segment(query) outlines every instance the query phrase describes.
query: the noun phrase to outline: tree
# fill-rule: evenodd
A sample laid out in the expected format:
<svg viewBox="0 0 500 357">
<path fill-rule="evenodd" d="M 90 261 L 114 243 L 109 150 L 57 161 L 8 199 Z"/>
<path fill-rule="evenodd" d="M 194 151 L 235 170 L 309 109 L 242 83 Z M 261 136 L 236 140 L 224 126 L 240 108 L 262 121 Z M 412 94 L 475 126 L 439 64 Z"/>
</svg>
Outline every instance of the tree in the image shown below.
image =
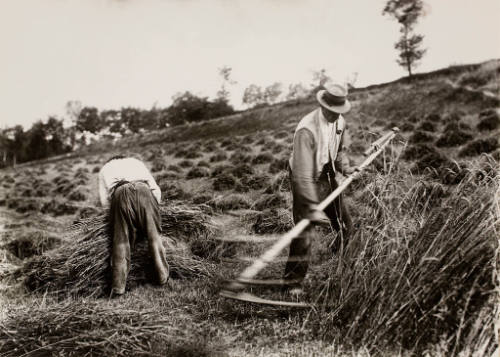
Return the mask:
<svg viewBox="0 0 500 357">
<path fill-rule="evenodd" d="M 224 67 L 218 69 L 219 73 L 219 75 L 222 79 L 222 83 L 221 88 L 217 93 L 217 100 L 228 102 L 230 93 L 227 89 L 228 86 L 236 84 L 237 82 L 231 79 L 231 74 L 232 68 L 228 66 L 222 66 Z"/>
<path fill-rule="evenodd" d="M 282 92 L 282 84 L 278 82 L 276 82 L 266 87 L 264 93 L 264 99 L 268 104 L 272 104 L 278 101 L 278 99 Z"/>
<path fill-rule="evenodd" d="M 248 107 L 260 105 L 264 103 L 265 103 L 265 97 L 261 87 L 254 84 L 251 84 L 245 89 L 242 100 L 244 104 L 246 104 Z"/>
<path fill-rule="evenodd" d="M 423 13 L 423 7 L 424 5 L 422 0 L 389 0 L 383 10 L 383 15 L 387 15 L 397 20 L 401 26 L 400 30 L 401 36 L 397 43 L 396 41 L 395 47 L 399 52 L 399 56 L 397 63 L 408 71 L 409 77 L 412 77 L 412 70 L 417 66 L 418 62 L 423 56 L 427 50 L 421 48 L 423 39 L 423 36 L 414 33 L 414 27 Z"/>
<path fill-rule="evenodd" d="M 308 96 L 309 95 L 309 91 L 303 84 L 299 83 L 296 84 L 290 84 L 288 88 L 288 92 L 286 96 L 287 101 L 288 100 L 294 100 L 304 98 Z"/>
<path fill-rule="evenodd" d="M 27 160 L 35 160 L 44 158 L 48 156 L 49 152 L 48 144 L 47 139 L 46 127 L 40 119 L 39 121 L 35 122 L 27 133 L 28 138 L 27 153 Z"/>
<path fill-rule="evenodd" d="M 312 86 L 315 88 L 319 88 L 323 86 L 329 79 L 330 81 L 330 76 L 327 75 L 326 70 L 324 68 L 317 71 L 313 71 L 313 81 Z"/>
<path fill-rule="evenodd" d="M 180 125 L 189 122 L 194 122 L 211 119 L 234 113 L 234 110 L 226 101 L 222 100 L 209 101 L 207 97 L 199 97 L 187 91 L 185 92 L 176 94 L 173 98 L 173 103 L 167 110 L 166 116 L 170 125 Z M 165 113 L 161 113 L 162 117 L 165 117 Z"/>
<path fill-rule="evenodd" d="M 138 109 L 130 107 L 126 107 L 121 109 L 121 119 L 126 125 L 129 130 L 134 133 L 138 133 L 143 126 L 141 111 Z"/>
<path fill-rule="evenodd" d="M 66 133 L 63 126 L 63 120 L 59 120 L 54 117 L 49 117 L 49 118 L 45 127 L 46 137 L 48 141 L 48 155 L 57 155 L 68 151 L 72 148 L 67 146 L 70 145 L 65 145 Z"/>
<path fill-rule="evenodd" d="M 77 118 L 76 122 L 76 126 L 77 130 L 81 132 L 86 131 L 96 134 L 104 127 L 104 123 L 101 119 L 98 112 L 97 108 L 93 107 L 84 107 L 80 112 Z"/>
</svg>

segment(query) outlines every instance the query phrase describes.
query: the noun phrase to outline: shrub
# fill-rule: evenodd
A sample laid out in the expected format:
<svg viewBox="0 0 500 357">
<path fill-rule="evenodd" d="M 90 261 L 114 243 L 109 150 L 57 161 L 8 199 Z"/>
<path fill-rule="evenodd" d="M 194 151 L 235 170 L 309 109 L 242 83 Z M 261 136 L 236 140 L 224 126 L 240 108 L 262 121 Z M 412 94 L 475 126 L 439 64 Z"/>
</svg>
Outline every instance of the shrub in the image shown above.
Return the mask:
<svg viewBox="0 0 500 357">
<path fill-rule="evenodd" d="M 255 201 L 252 207 L 254 209 L 260 211 L 271 208 L 282 208 L 286 207 L 287 203 L 285 196 L 281 193 L 277 193 L 269 194 L 265 194 Z"/>
<path fill-rule="evenodd" d="M 202 157 L 202 156 L 203 155 L 194 149 L 190 149 L 192 150 L 187 150 L 189 151 L 185 154 L 184 158 L 189 159 L 194 159 Z"/>
<path fill-rule="evenodd" d="M 77 212 L 78 208 L 78 207 L 69 204 L 55 199 L 53 199 L 49 201 L 44 203 L 41 208 L 41 212 L 46 214 L 50 214 L 56 216 L 67 215 L 71 215 Z"/>
<path fill-rule="evenodd" d="M 9 183 L 15 183 L 15 179 L 11 176 L 10 175 L 6 175 L 5 177 L 4 175 L 3 181 Z"/>
<path fill-rule="evenodd" d="M 469 172 L 465 164 L 464 165 L 454 162 L 450 162 L 439 169 L 439 178 L 442 183 L 446 185 L 455 185 L 460 183 L 466 176 Z"/>
<path fill-rule="evenodd" d="M 176 165 L 172 165 L 174 164 L 167 166 L 167 170 L 174 172 L 180 173 L 181 171 L 182 173 L 182 168 Z"/>
<path fill-rule="evenodd" d="M 466 156 L 473 156 L 478 155 L 482 153 L 489 153 L 495 150 L 499 147 L 498 138 L 494 137 L 483 139 L 477 139 L 473 141 L 468 144 L 459 152 L 459 156 L 463 157 Z"/>
<path fill-rule="evenodd" d="M 103 213 L 103 209 L 101 208 L 94 207 L 90 206 L 82 208 L 78 211 L 78 213 L 74 223 L 79 222 L 77 221 L 88 219 L 88 218 L 97 216 Z"/>
<path fill-rule="evenodd" d="M 424 155 L 416 161 L 416 163 L 413 168 L 414 170 L 421 171 L 425 170 L 427 168 L 432 168 L 438 170 L 445 165 L 449 165 L 450 161 L 448 157 L 441 153 L 434 151 L 435 152 L 430 152 Z"/>
<path fill-rule="evenodd" d="M 200 160 L 197 165 L 198 167 L 202 167 L 209 168 L 210 166 L 211 165 L 207 162 L 203 160 Z"/>
<path fill-rule="evenodd" d="M 252 161 L 252 164 L 256 165 L 259 164 L 263 164 L 271 162 L 274 160 L 274 156 L 271 153 L 267 152 L 263 152 L 254 157 Z"/>
<path fill-rule="evenodd" d="M 255 140 L 253 134 L 249 134 L 242 137 L 244 138 L 241 140 L 241 143 L 246 145 L 253 144 Z"/>
<path fill-rule="evenodd" d="M 194 195 L 191 200 L 192 203 L 195 204 L 207 204 L 209 201 L 213 199 L 213 197 L 211 194 L 205 193 L 199 193 L 201 194 Z"/>
<path fill-rule="evenodd" d="M 274 137 L 275 139 L 279 139 L 283 138 L 288 137 L 289 133 L 286 131 L 280 131 L 275 134 L 274 133 Z"/>
<path fill-rule="evenodd" d="M 248 176 L 241 179 L 241 183 L 245 186 L 252 190 L 260 190 L 269 185 L 269 177 L 264 175 L 261 175 L 257 176 Z"/>
<path fill-rule="evenodd" d="M 231 174 L 238 178 L 243 178 L 254 174 L 254 168 L 249 165 L 245 163 L 241 163 L 235 167 L 231 170 Z"/>
<path fill-rule="evenodd" d="M 472 135 L 459 129 L 448 131 L 443 132 L 436 142 L 436 146 L 441 147 L 452 147 L 459 146 L 464 144 L 472 139 Z"/>
<path fill-rule="evenodd" d="M 207 177 L 210 175 L 210 171 L 206 168 L 197 166 L 199 167 L 194 167 L 188 171 L 187 176 L 186 174 L 187 179 L 199 178 L 203 177 Z"/>
<path fill-rule="evenodd" d="M 271 194 L 277 192 L 289 192 L 291 191 L 290 180 L 288 172 L 282 171 L 277 176 L 273 181 L 271 185 L 264 191 L 264 193 Z"/>
<path fill-rule="evenodd" d="M 244 220 L 250 221 L 251 225 L 251 229 L 254 233 L 261 234 L 270 234 L 283 233 L 288 231 L 293 227 L 293 223 L 290 210 L 286 209 L 278 208 L 274 208 L 270 209 L 267 209 L 261 212 L 247 216 Z"/>
<path fill-rule="evenodd" d="M 96 166 L 92 169 L 92 173 L 98 173 L 100 171 L 100 167 L 99 166 Z"/>
<path fill-rule="evenodd" d="M 423 143 L 430 142 L 434 140 L 434 137 L 430 134 L 426 132 L 420 130 L 416 130 L 410 137 L 408 141 L 410 143 Z"/>
<path fill-rule="evenodd" d="M 223 211 L 241 209 L 247 209 L 251 206 L 251 202 L 249 198 L 245 195 L 240 194 L 236 193 L 230 193 L 232 194 L 222 196 L 218 196 L 209 201 L 208 204 L 216 210 Z"/>
<path fill-rule="evenodd" d="M 234 152 L 229 159 L 232 164 L 237 165 L 241 164 L 242 163 L 246 163 L 251 162 L 252 158 L 252 156 L 245 154 L 242 152 Z"/>
<path fill-rule="evenodd" d="M 215 153 L 210 157 L 209 161 L 213 163 L 216 162 L 220 162 L 226 160 L 228 158 L 226 153 L 222 151 L 219 151 Z"/>
<path fill-rule="evenodd" d="M 278 154 L 282 152 L 285 148 L 285 146 L 280 144 L 278 144 L 274 145 L 271 149 L 271 153 L 274 154 Z"/>
<path fill-rule="evenodd" d="M 165 170 L 167 167 L 165 160 L 161 159 L 155 159 L 152 164 L 151 169 L 152 172 L 157 172 Z"/>
<path fill-rule="evenodd" d="M 255 144 L 256 145 L 261 145 L 261 146 L 269 144 L 269 138 L 266 136 L 262 137 L 260 137 L 262 138 L 258 140 Z"/>
<path fill-rule="evenodd" d="M 229 190 L 234 188 L 236 184 L 236 180 L 232 175 L 228 174 L 220 174 L 214 179 L 213 184 L 213 189 L 216 191 L 220 191 Z"/>
<path fill-rule="evenodd" d="M 87 199 L 87 195 L 85 193 L 83 188 L 81 187 L 77 187 L 69 194 L 68 199 L 72 201 L 84 201 Z"/>
<path fill-rule="evenodd" d="M 426 121 L 433 122 L 439 122 L 441 120 L 441 116 L 438 114 L 436 113 L 432 113 L 426 116 Z"/>
<path fill-rule="evenodd" d="M 195 164 L 190 160 L 183 160 L 178 163 L 178 166 L 184 168 L 191 167 Z"/>
<path fill-rule="evenodd" d="M 186 199 L 190 197 L 190 194 L 184 191 L 178 184 L 170 182 L 167 180 L 161 180 L 158 184 L 162 193 L 162 200 L 166 201 L 169 200 L 182 200 Z"/>
<path fill-rule="evenodd" d="M 289 163 L 289 158 L 287 157 L 284 157 L 280 158 L 275 158 L 269 165 L 269 173 L 274 174 L 289 170 L 288 169 Z"/>
<path fill-rule="evenodd" d="M 211 173 L 211 177 L 215 177 L 220 175 L 222 174 L 226 174 L 230 173 L 233 168 L 232 166 L 225 164 L 220 164 L 216 166 L 215 166 L 212 171 Z"/>
<path fill-rule="evenodd" d="M 57 193 L 64 195 L 68 195 L 72 190 L 75 185 L 75 183 L 73 183 L 67 179 L 62 179 L 64 180 L 60 180 L 56 187 L 55 186 L 54 192 Z"/>
<path fill-rule="evenodd" d="M 435 126 L 433 122 L 428 120 L 424 120 L 426 121 L 421 122 L 419 126 L 418 125 L 418 129 L 425 131 L 433 132 L 435 130 Z"/>
<path fill-rule="evenodd" d="M 39 212 L 42 205 L 40 201 L 36 199 L 27 198 L 15 198 L 13 199 L 9 199 L 7 204 L 8 208 L 11 208 L 16 210 L 16 212 L 20 213 L 33 212 Z M 13 200 L 17 201 L 15 202 L 15 204 Z"/>
<path fill-rule="evenodd" d="M 414 129 L 414 125 L 412 123 L 408 122 L 405 122 L 401 124 L 399 128 L 401 131 L 406 132 L 413 131 Z"/>
<path fill-rule="evenodd" d="M 496 110 L 494 109 L 490 109 L 488 110 L 482 111 L 479 116 L 480 121 L 477 125 L 477 128 L 482 131 L 494 130 L 498 128 L 500 125 L 500 117 Z"/>
<path fill-rule="evenodd" d="M 45 231 L 37 230 L 39 231 L 33 231 L 25 232 L 1 247 L 7 250 L 20 259 L 25 259 L 36 255 L 40 255 L 58 246 L 62 241 L 62 239 Z"/>
</svg>

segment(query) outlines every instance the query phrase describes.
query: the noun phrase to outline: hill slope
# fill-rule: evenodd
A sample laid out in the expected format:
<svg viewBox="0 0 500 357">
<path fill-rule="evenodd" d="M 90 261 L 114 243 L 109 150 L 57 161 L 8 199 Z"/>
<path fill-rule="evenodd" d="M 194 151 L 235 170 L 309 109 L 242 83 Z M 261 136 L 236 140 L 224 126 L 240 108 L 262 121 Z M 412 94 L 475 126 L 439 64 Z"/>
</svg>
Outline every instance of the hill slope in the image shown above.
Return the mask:
<svg viewBox="0 0 500 357">
<path fill-rule="evenodd" d="M 404 80 L 355 90 L 351 95 L 353 109 L 346 117 L 348 129 L 347 151 L 354 165 L 360 163 L 362 151 L 384 131 L 396 125 L 402 130 L 392 145 L 347 192 L 357 230 L 343 257 L 330 257 L 328 246 L 337 236 L 323 229 L 314 245 L 312 266 L 305 284 L 307 292 L 303 300 L 322 303 L 322 307 L 312 311 L 298 311 L 243 304 L 221 298 L 216 294 L 224 279 L 234 276 L 246 266 L 248 257 L 258 256 L 266 247 L 266 238 L 291 228 L 290 198 L 286 168 L 295 128 L 301 117 L 316 107 L 314 100 L 289 102 L 239 113 L 233 116 L 131 137 L 114 144 L 101 142 L 68 158 L 60 158 L 2 171 L 0 201 L 2 213 L 0 251 L 3 323 L 0 328 L 0 352 L 15 356 L 30 351 L 49 353 L 149 355 L 147 354 L 256 356 L 261 355 L 332 355 L 357 353 L 406 355 L 412 353 L 456 354 L 491 353 L 495 346 L 493 330 L 493 311 L 496 297 L 493 281 L 498 213 L 494 211 L 497 188 L 500 132 L 498 76 L 500 61 L 490 61 L 483 64 L 451 68 L 417 76 L 413 81 Z M 11 274 L 18 267 L 28 267 L 44 253 L 47 273 L 50 277 L 50 259 L 65 250 L 74 238 L 66 230 L 73 220 L 91 217 L 85 224 L 92 226 L 92 218 L 102 213 L 96 206 L 97 171 L 111 154 L 123 151 L 137 153 L 148 163 L 164 194 L 166 206 L 187 205 L 201 208 L 218 230 L 204 240 L 186 239 L 182 248 L 218 270 L 212 278 L 175 279 L 168 289 L 145 285 L 134 286 L 126 296 L 115 300 L 92 296 L 31 293 L 19 274 Z M 276 262 L 261 277 L 281 277 L 284 263 Z M 248 243 L 217 243 L 219 239 L 251 234 Z M 268 297 L 292 299 L 274 288 L 257 292 Z M 64 319 L 74 322 L 69 329 L 60 329 Z M 136 330 L 136 344 L 130 342 Z M 60 321 L 53 326 L 45 321 Z"/>
</svg>

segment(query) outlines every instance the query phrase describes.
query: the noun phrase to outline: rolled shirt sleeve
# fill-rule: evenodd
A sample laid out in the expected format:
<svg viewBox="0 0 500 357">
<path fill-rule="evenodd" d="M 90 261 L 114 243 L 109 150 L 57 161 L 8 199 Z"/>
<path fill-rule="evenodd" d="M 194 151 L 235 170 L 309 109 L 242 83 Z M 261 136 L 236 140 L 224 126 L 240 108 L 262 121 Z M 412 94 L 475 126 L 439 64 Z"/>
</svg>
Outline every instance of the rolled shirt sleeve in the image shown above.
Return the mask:
<svg viewBox="0 0 500 357">
<path fill-rule="evenodd" d="M 308 206 L 319 204 L 319 198 L 315 183 L 314 161 L 316 146 L 313 135 L 308 129 L 302 128 L 295 133 L 293 147 L 292 170 L 292 182 L 294 186 L 294 196 L 299 199 L 301 204 Z"/>
</svg>

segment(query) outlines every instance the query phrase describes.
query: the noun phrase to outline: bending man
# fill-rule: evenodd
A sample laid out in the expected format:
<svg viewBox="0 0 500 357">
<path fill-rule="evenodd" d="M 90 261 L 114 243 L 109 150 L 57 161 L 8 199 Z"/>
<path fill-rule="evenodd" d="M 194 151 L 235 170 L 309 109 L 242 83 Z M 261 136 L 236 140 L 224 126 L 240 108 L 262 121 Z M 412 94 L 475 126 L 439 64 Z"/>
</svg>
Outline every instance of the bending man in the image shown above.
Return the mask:
<svg viewBox="0 0 500 357">
<path fill-rule="evenodd" d="M 151 174 L 142 161 L 131 157 L 120 155 L 111 158 L 101 169 L 99 173 L 99 192 L 100 202 L 103 207 L 109 206 L 113 237 L 111 262 L 112 274 L 112 295 L 122 295 L 125 291 L 127 277 L 130 270 L 130 248 L 134 247 L 137 236 L 147 237 L 150 251 L 156 270 L 159 284 L 167 283 L 169 276 L 169 268 L 160 236 L 161 222 L 159 207 L 161 200 L 161 191 Z"/>
</svg>

